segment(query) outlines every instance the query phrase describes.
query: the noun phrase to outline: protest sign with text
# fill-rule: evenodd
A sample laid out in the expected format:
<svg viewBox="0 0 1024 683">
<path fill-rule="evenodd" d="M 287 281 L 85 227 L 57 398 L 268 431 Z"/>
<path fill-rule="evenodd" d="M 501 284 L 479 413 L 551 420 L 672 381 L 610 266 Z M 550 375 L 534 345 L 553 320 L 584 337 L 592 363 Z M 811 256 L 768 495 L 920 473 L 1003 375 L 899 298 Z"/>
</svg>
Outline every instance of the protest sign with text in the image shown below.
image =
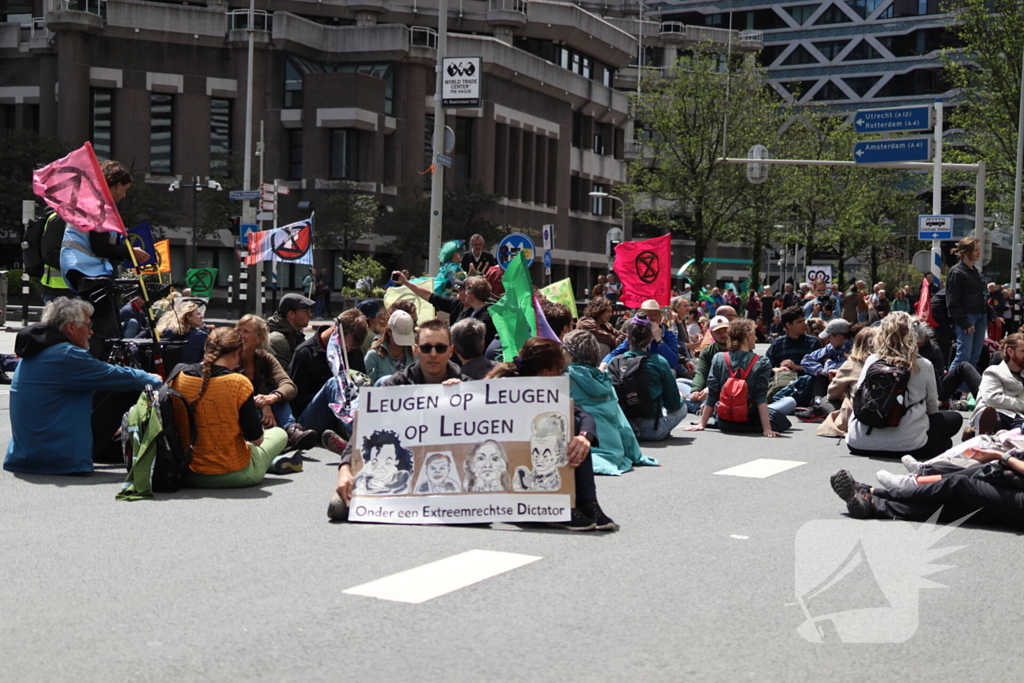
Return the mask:
<svg viewBox="0 0 1024 683">
<path fill-rule="evenodd" d="M 353 440 L 353 469 L 356 481 L 349 520 L 404 524 L 435 524 L 509 522 L 548 522 L 569 520 L 575 494 L 574 475 L 568 464 L 567 446 L 575 431 L 567 377 L 547 378 L 511 378 L 463 383 L 451 386 L 431 385 L 361 388 Z"/>
</svg>

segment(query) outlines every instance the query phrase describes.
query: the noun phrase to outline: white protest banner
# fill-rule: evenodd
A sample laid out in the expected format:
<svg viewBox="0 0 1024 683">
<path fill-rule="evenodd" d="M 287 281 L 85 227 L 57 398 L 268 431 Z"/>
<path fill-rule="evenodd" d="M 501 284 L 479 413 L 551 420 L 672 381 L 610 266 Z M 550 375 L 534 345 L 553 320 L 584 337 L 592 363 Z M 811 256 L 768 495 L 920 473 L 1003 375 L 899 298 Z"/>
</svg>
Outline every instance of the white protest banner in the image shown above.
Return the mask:
<svg viewBox="0 0 1024 683">
<path fill-rule="evenodd" d="M 427 385 L 392 387 L 362 387 L 354 435 L 352 465 L 356 480 L 349 519 L 355 521 L 406 524 L 436 524 L 506 522 L 548 522 L 569 520 L 575 494 L 573 469 L 568 466 L 567 446 L 575 431 L 567 377 L 546 378 L 512 378 L 461 383 L 453 386 Z"/>
<path fill-rule="evenodd" d="M 819 280 L 823 280 L 827 285 L 832 282 L 832 265 L 807 265 L 805 269 L 805 282 L 812 284 Z"/>
</svg>

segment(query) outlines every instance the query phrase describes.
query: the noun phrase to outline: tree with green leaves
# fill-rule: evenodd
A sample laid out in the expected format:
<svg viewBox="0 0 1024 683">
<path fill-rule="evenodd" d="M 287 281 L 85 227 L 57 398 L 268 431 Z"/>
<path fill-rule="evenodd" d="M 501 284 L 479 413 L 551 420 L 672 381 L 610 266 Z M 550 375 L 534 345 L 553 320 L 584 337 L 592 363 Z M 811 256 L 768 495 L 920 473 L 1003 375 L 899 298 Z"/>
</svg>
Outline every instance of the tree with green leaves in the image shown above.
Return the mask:
<svg viewBox="0 0 1024 683">
<path fill-rule="evenodd" d="M 737 57 L 729 70 L 723 71 L 721 56 L 714 54 L 706 44 L 695 47 L 691 56 L 683 57 L 661 78 L 645 78 L 643 92 L 632 99 L 634 115 L 647 135 L 639 159 L 630 166 L 629 183 L 625 190 L 633 216 L 645 223 L 669 229 L 694 242 L 694 272 L 697 288 L 702 284 L 707 248 L 711 241 L 730 241 L 746 208 L 751 187 L 742 166 L 721 163 L 720 157 L 745 156 L 752 145 L 770 143 L 781 129 L 788 107 L 768 85 L 765 72 L 752 61 Z"/>
<path fill-rule="evenodd" d="M 319 248 L 338 249 L 342 251 L 344 260 L 349 261 L 354 244 L 375 234 L 375 227 L 379 212 L 373 196 L 360 191 L 354 183 L 345 183 L 338 189 L 328 191 L 324 200 L 318 203 L 316 214 L 315 246 Z"/>
<path fill-rule="evenodd" d="M 24 228 L 22 221 L 22 201 L 35 199 L 37 215 L 42 215 L 44 204 L 32 192 L 32 177 L 33 171 L 66 155 L 73 150 L 70 146 L 56 138 L 42 136 L 31 130 L 9 130 L 0 136 L 0 216 L 0 234 L 6 237 L 21 236 Z"/>
</svg>

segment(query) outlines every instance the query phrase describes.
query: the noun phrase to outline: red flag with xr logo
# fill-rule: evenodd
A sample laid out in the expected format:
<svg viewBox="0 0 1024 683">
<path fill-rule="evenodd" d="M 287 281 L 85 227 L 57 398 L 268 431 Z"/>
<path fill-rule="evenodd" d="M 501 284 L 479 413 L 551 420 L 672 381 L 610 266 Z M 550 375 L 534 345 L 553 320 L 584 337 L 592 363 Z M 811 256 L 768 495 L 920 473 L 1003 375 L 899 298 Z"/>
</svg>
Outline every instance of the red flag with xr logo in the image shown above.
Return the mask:
<svg viewBox="0 0 1024 683">
<path fill-rule="evenodd" d="M 624 242 L 616 246 L 615 253 L 614 271 L 623 285 L 623 291 L 619 300 L 626 306 L 632 308 L 639 307 L 645 300 L 655 299 L 661 307 L 669 305 L 671 296 L 671 234 L 643 241 Z"/>
<path fill-rule="evenodd" d="M 33 173 L 33 191 L 55 210 L 57 214 L 69 224 L 83 231 L 116 232 L 122 234 L 127 232 L 120 217 L 90 142 L 86 142 L 83 147 Z"/>
</svg>

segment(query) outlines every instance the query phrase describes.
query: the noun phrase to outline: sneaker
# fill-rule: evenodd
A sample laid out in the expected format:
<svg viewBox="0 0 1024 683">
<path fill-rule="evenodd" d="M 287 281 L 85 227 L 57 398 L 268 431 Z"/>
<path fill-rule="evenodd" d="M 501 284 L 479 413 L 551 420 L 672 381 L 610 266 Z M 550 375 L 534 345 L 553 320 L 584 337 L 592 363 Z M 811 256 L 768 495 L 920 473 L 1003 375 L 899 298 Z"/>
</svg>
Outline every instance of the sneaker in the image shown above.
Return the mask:
<svg viewBox="0 0 1024 683">
<path fill-rule="evenodd" d="M 303 469 L 303 462 L 301 456 L 297 455 L 281 455 L 273 459 L 271 466 L 267 469 L 268 473 L 280 475 L 301 472 Z"/>
<path fill-rule="evenodd" d="M 912 456 L 908 454 L 903 456 L 900 460 L 909 473 L 918 476 L 923 464 Z"/>
<path fill-rule="evenodd" d="M 819 405 L 816 405 L 809 408 L 805 408 L 797 409 L 794 413 L 795 417 L 804 422 L 822 422 L 827 415 L 827 411 Z"/>
<path fill-rule="evenodd" d="M 331 452 L 338 455 L 343 455 L 345 449 L 348 445 L 348 442 L 332 430 L 325 430 L 322 435 L 322 446 Z"/>
<path fill-rule="evenodd" d="M 847 503 L 848 512 L 852 518 L 867 519 L 876 517 L 876 510 L 871 500 L 870 487 L 856 481 L 847 470 L 841 470 L 830 478 L 831 485 L 836 494 Z"/>
<path fill-rule="evenodd" d="M 894 489 L 910 485 L 916 485 L 916 475 L 912 474 L 895 474 L 885 470 L 881 470 L 876 473 L 876 478 L 886 489 Z"/>
<path fill-rule="evenodd" d="M 583 507 L 589 517 L 593 518 L 596 530 L 601 531 L 617 531 L 619 528 L 615 522 L 604 513 L 597 501 L 587 503 L 582 503 Z"/>
<path fill-rule="evenodd" d="M 950 404 L 952 409 L 961 412 L 967 412 L 971 410 L 969 402 L 966 400 L 958 400 L 956 401 L 951 401 Z"/>
<path fill-rule="evenodd" d="M 344 501 L 339 494 L 335 493 L 330 502 L 328 508 L 327 515 L 330 521 L 335 522 L 348 521 L 349 506 Z"/>
<path fill-rule="evenodd" d="M 987 406 L 980 412 L 977 424 L 977 433 L 980 435 L 993 435 L 998 429 L 998 414 L 995 408 L 991 406 Z"/>
<path fill-rule="evenodd" d="M 552 527 L 559 528 L 571 531 L 591 531 L 597 528 L 594 520 L 576 508 L 571 508 L 571 519 L 566 522 L 551 522 L 547 524 Z"/>
<path fill-rule="evenodd" d="M 962 433 L 962 441 L 964 442 L 968 441 L 974 437 L 976 433 L 975 429 L 972 424 L 968 424 L 964 429 Z"/>
<path fill-rule="evenodd" d="M 307 450 L 316 446 L 317 442 L 317 436 L 315 431 L 306 429 L 300 424 L 294 423 L 285 430 L 288 436 L 287 450 Z"/>
</svg>

